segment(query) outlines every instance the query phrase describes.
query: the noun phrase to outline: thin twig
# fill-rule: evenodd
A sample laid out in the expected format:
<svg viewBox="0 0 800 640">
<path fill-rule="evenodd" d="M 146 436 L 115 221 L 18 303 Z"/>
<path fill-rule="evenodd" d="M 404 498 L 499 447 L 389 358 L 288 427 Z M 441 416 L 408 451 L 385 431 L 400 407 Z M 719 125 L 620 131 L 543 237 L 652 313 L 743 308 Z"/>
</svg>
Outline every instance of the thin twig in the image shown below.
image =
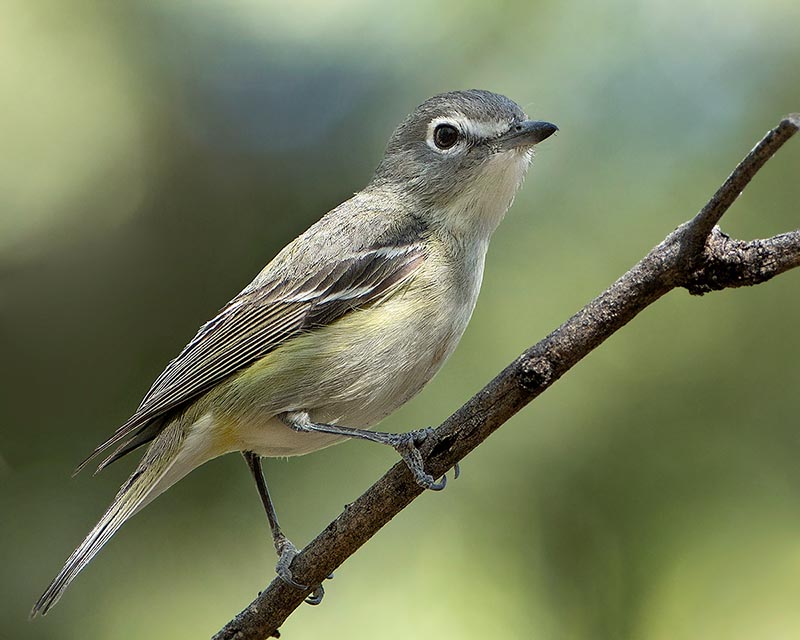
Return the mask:
<svg viewBox="0 0 800 640">
<path fill-rule="evenodd" d="M 776 153 L 785 142 L 789 140 L 800 127 L 800 113 L 792 113 L 784 117 L 777 126 L 767 133 L 734 170 L 714 195 L 693 220 L 697 236 L 701 238 L 707 237 L 713 228 L 747 185 L 755 174 L 760 170 L 770 157 Z"/>
<path fill-rule="evenodd" d="M 800 128 L 800 116 L 788 115 L 755 146 L 694 218 L 679 227 L 609 288 L 536 345 L 528 349 L 448 419 L 435 432 L 422 449 L 427 471 L 437 477 L 452 467 L 517 412 L 543 392 L 586 355 L 652 303 L 675 287 L 684 287 L 694 294 L 723 288 L 758 284 L 800 264 L 800 230 L 763 240 L 747 242 L 730 239 L 715 226 L 746 185 L 772 155 Z M 393 467 L 331 523 L 292 561 L 292 574 L 303 584 L 317 585 L 422 492 L 402 462 Z M 301 604 L 310 591 L 300 591 L 276 578 L 255 600 L 214 636 L 214 640 L 253 640 L 274 636 L 282 623 Z"/>
</svg>

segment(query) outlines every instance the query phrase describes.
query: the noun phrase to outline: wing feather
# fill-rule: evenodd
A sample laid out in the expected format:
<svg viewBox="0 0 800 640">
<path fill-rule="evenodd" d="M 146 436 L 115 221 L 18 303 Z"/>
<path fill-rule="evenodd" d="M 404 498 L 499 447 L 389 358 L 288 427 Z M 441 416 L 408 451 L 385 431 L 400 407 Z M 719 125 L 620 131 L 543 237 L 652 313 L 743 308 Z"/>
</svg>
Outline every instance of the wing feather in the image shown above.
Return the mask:
<svg viewBox="0 0 800 640">
<path fill-rule="evenodd" d="M 226 305 L 215 318 L 203 325 L 195 336 L 155 381 L 133 416 L 81 463 L 79 470 L 100 452 L 114 446 L 114 452 L 101 464 L 101 468 L 154 438 L 167 422 L 161 418 L 179 409 L 229 376 L 243 369 L 303 331 L 332 323 L 353 310 L 366 306 L 412 277 L 425 258 L 424 246 L 418 242 L 398 247 L 381 247 L 355 253 L 321 265 L 303 281 L 290 283 L 279 279 L 248 287 Z"/>
</svg>

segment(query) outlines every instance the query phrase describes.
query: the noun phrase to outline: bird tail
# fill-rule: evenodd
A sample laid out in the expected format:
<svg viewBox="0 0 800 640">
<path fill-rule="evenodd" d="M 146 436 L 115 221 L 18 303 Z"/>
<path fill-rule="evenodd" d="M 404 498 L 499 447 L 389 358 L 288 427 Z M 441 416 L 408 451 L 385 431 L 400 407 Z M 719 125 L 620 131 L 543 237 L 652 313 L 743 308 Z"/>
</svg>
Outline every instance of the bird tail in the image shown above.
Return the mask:
<svg viewBox="0 0 800 640">
<path fill-rule="evenodd" d="M 192 469 L 184 464 L 175 464 L 178 460 L 184 438 L 182 426 L 179 420 L 169 425 L 150 445 L 137 468 L 120 489 L 111 505 L 99 521 L 68 559 L 59 573 L 33 607 L 30 616 L 45 615 L 51 607 L 55 605 L 74 578 L 86 566 L 124 522 Z"/>
</svg>

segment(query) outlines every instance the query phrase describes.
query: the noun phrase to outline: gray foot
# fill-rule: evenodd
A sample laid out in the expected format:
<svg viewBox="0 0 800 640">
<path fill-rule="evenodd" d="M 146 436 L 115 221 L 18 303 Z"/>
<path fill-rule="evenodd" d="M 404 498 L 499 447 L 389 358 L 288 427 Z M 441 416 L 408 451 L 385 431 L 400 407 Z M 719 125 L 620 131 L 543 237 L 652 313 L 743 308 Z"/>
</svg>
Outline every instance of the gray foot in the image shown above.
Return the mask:
<svg viewBox="0 0 800 640">
<path fill-rule="evenodd" d="M 290 567 L 291 563 L 298 552 L 296 548 L 287 538 L 283 537 L 281 541 L 276 543 L 276 547 L 280 546 L 280 557 L 275 569 L 278 576 L 285 582 L 291 586 L 300 590 L 305 590 L 310 588 L 306 585 L 301 584 L 294 580 Z M 305 600 L 306 604 L 317 605 L 322 602 L 324 595 L 324 588 L 319 584 L 310 595 Z"/>
<path fill-rule="evenodd" d="M 443 475 L 439 482 L 425 471 L 421 454 L 418 447 L 433 431 L 432 427 L 415 430 L 402 434 L 395 434 L 389 443 L 401 456 L 407 465 L 418 485 L 427 490 L 439 491 L 445 488 L 447 483 L 446 475 Z M 457 478 L 459 473 L 457 465 L 454 470 Z"/>
</svg>

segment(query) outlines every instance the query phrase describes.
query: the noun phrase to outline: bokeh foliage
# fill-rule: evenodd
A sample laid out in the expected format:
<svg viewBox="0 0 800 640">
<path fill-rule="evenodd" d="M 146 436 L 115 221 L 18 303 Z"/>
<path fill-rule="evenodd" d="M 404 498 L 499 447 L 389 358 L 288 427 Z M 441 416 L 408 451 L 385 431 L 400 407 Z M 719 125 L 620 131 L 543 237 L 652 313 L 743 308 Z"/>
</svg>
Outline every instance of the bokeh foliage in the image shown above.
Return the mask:
<svg viewBox="0 0 800 640">
<path fill-rule="evenodd" d="M 121 462 L 99 476 L 70 479 L 71 468 L 130 413 L 169 357 L 288 240 L 367 181 L 393 126 L 423 98 L 446 89 L 480 87 L 508 94 L 535 117 L 554 121 L 562 132 L 541 146 L 525 187 L 492 244 L 481 298 L 463 343 L 434 383 L 383 425 L 395 431 L 440 422 L 519 352 L 565 319 L 701 206 L 742 155 L 783 113 L 800 109 L 800 5 L 794 0 L 557 2 L 404 2 L 133 1 L 113 3 L 8 0 L 0 24 L 0 332 L 2 348 L 0 423 L 0 638 L 192 638 L 209 636 L 270 580 L 274 558 L 257 497 L 242 461 L 230 455 L 198 470 L 125 526 L 44 621 L 26 622 L 29 607 L 110 500 L 134 461 Z M 800 636 L 800 438 L 798 426 L 800 274 L 790 273 L 762 286 L 696 298 L 674 291 L 608 342 L 463 462 L 463 476 L 444 493 L 422 496 L 337 573 L 322 607 L 298 611 L 284 627 L 285 637 L 614 639 L 787 638 Z M 304 458 L 267 461 L 268 478 L 286 531 L 302 545 L 395 460 L 390 450 L 351 442 Z M 747 239 L 798 227 L 800 142 L 794 140 L 770 163 L 723 221 L 725 231 Z"/>
</svg>

